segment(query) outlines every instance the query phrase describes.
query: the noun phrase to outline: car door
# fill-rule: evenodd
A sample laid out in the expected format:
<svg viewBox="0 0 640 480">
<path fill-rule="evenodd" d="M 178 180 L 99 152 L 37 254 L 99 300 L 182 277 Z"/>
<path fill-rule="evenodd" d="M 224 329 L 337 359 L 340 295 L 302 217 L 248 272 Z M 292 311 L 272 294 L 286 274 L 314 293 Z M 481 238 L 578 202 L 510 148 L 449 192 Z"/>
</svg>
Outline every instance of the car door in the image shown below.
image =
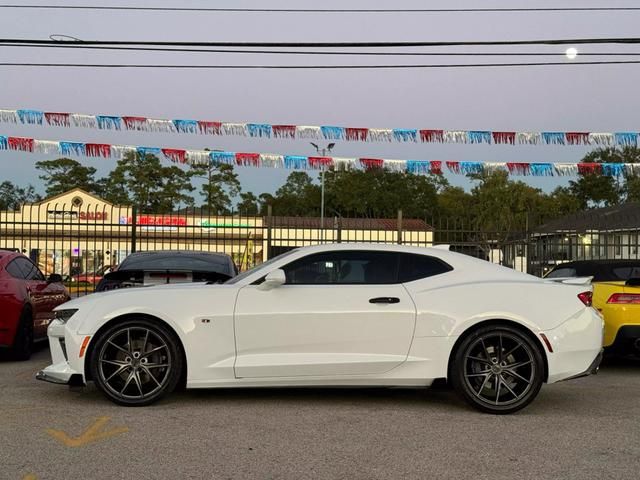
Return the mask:
<svg viewBox="0 0 640 480">
<path fill-rule="evenodd" d="M 416 313 L 414 304 L 404 287 L 398 283 L 398 256 L 395 252 L 356 250 L 335 250 L 310 255 L 294 261 L 283 267 L 287 280 L 285 284 L 267 291 L 254 284 L 243 287 L 239 292 L 236 304 L 235 325 L 237 355 L 235 365 L 235 375 L 241 378 L 354 375 L 369 375 L 387 372 L 405 361 L 412 341 Z"/>
<path fill-rule="evenodd" d="M 58 304 L 62 303 L 65 294 L 64 287 L 60 284 L 48 283 L 43 275 L 35 264 L 25 257 L 16 259 L 16 260 L 23 272 L 28 291 L 30 295 L 33 308 L 34 326 L 34 338 L 40 338 L 45 337 L 48 325 L 53 318 L 53 310 Z"/>
</svg>

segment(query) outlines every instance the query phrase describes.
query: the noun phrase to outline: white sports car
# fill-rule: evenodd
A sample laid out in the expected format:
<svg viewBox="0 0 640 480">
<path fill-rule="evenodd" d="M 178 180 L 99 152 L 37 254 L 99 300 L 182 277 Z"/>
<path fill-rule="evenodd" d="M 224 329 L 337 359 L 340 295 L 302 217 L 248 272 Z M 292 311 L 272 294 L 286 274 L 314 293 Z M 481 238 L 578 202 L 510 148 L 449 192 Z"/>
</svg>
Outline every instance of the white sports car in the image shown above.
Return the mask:
<svg viewBox="0 0 640 480">
<path fill-rule="evenodd" d="M 481 410 L 494 413 L 510 413 L 524 407 L 536 397 L 543 382 L 552 383 L 596 372 L 600 361 L 603 336 L 603 318 L 592 308 L 590 279 L 559 281 L 544 280 L 443 249 L 364 244 L 339 244 L 301 248 L 280 255 L 222 284 L 181 284 L 135 289 L 124 289 L 77 298 L 59 307 L 48 331 L 53 364 L 38 373 L 38 378 L 56 383 L 83 385 L 91 379 L 110 400 L 123 405 L 147 405 L 185 383 L 188 388 L 279 386 L 429 386 L 436 379 L 447 379 L 468 403 Z"/>
</svg>

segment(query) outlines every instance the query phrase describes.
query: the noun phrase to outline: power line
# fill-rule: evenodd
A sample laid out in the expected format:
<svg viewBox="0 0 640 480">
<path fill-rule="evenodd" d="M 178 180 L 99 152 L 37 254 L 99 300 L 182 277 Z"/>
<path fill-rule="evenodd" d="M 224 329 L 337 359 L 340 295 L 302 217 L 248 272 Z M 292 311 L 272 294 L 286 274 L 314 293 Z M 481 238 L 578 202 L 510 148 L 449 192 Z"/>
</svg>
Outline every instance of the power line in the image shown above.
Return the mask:
<svg viewBox="0 0 640 480">
<path fill-rule="evenodd" d="M 310 51 L 288 50 L 247 50 L 209 49 L 187 48 L 137 47 L 107 46 L 74 45 L 75 42 L 58 42 L 58 44 L 44 45 L 7 44 L 0 43 L 0 47 L 52 48 L 73 49 L 86 49 L 112 51 L 127 51 L 197 53 L 217 53 L 250 54 L 323 55 L 381 56 L 565 56 L 565 52 L 381 52 L 355 52 L 333 51 Z M 580 52 L 579 56 L 639 56 L 640 52 Z"/>
<path fill-rule="evenodd" d="M 560 45 L 601 44 L 640 44 L 640 37 L 610 37 L 605 38 L 552 39 L 534 40 L 447 41 L 382 42 L 211 42 L 179 41 L 142 41 L 120 40 L 78 40 L 67 43 L 75 45 L 128 45 L 190 47 L 253 47 L 276 48 L 282 47 L 299 48 L 317 48 L 321 47 L 338 48 L 403 47 L 433 47 L 456 46 L 473 46 Z M 9 44 L 40 45 L 58 45 L 61 41 L 53 40 L 0 38 L 0 43 Z"/>
<path fill-rule="evenodd" d="M 416 64 L 384 65 L 183 65 L 161 64 L 90 64 L 68 63 L 36 63 L 0 62 L 0 67 L 58 67 L 81 68 L 114 68 L 118 69 L 131 68 L 193 69 L 316 69 L 328 70 L 349 69 L 419 69 L 442 68 L 461 68 L 506 67 L 555 66 L 602 65 L 623 65 L 640 64 L 640 60 L 614 61 L 540 62 L 505 63 L 450 64 Z"/>
<path fill-rule="evenodd" d="M 120 11 L 180 12 L 265 13 L 490 13 L 547 12 L 612 12 L 639 11 L 640 7 L 561 7 L 487 8 L 430 8 L 404 9 L 400 8 L 386 9 L 311 9 L 307 8 L 299 9 L 275 8 L 229 8 L 207 7 L 150 7 L 128 6 L 101 6 L 79 5 L 50 5 L 46 4 L 32 5 L 0 4 L 0 8 L 27 9 L 81 10 Z"/>
</svg>

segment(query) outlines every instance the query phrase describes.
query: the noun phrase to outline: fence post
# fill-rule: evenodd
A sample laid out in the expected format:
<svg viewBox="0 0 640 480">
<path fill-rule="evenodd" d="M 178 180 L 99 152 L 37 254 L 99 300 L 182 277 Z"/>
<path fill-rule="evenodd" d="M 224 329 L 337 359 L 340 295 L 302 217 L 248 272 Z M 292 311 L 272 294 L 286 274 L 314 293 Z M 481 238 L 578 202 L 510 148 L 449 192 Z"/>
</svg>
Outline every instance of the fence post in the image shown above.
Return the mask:
<svg viewBox="0 0 640 480">
<path fill-rule="evenodd" d="M 397 215 L 397 242 L 398 244 L 402 244 L 402 237 L 403 217 L 402 211 L 403 210 L 399 209 Z"/>
<path fill-rule="evenodd" d="M 341 221 L 341 217 L 334 217 L 335 219 L 335 225 L 337 232 L 336 239 L 337 243 L 341 243 L 342 229 Z"/>
<path fill-rule="evenodd" d="M 272 248 L 272 205 L 268 204 L 267 207 L 267 260 L 273 257 L 271 252 Z"/>
<path fill-rule="evenodd" d="M 132 228 L 131 245 L 131 253 L 135 253 L 137 248 L 137 207 L 133 205 L 132 210 L 132 217 L 131 224 Z"/>
</svg>

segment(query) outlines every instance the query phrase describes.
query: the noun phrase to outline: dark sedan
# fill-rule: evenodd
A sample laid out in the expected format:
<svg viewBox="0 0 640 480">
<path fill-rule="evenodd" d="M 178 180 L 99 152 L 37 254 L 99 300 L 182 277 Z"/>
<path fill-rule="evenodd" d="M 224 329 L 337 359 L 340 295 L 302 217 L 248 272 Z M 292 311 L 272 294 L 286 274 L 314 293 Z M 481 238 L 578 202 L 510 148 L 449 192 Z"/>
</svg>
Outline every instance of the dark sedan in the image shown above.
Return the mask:
<svg viewBox="0 0 640 480">
<path fill-rule="evenodd" d="M 122 288 L 146 286 L 173 283 L 196 282 L 206 282 L 221 283 L 237 275 L 237 269 L 231 257 L 227 254 L 191 251 L 151 251 L 149 252 L 138 252 L 130 255 L 113 271 L 105 275 L 96 287 L 96 292 Z"/>
</svg>

